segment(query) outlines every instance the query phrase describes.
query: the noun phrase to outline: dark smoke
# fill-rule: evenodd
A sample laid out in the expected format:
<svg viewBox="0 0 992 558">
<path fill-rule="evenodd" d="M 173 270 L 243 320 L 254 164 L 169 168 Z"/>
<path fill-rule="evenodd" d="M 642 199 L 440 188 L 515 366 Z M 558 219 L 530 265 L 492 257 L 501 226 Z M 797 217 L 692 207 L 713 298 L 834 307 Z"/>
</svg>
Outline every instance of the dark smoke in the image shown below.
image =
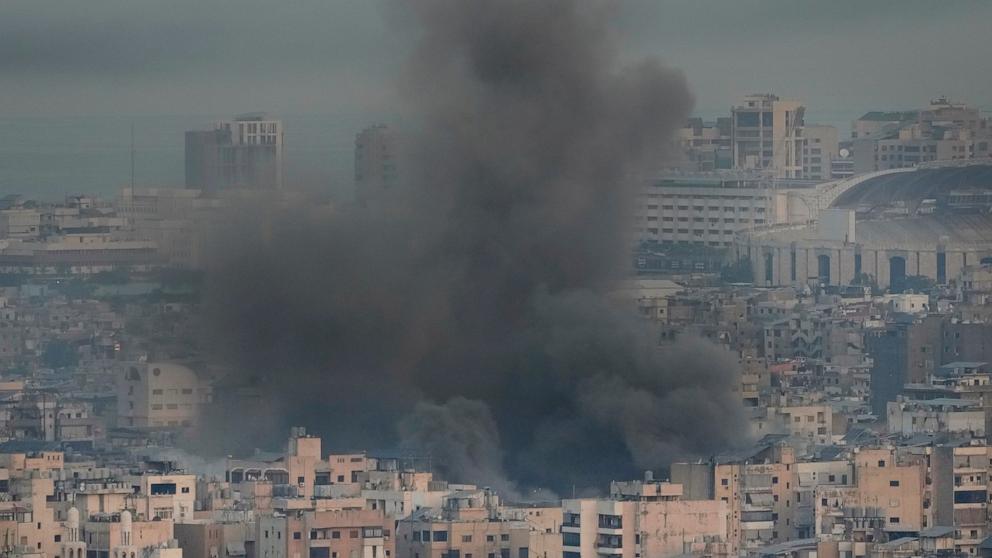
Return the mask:
<svg viewBox="0 0 992 558">
<path fill-rule="evenodd" d="M 622 274 L 629 257 L 625 242 L 632 188 L 647 161 L 657 159 L 690 109 L 691 98 L 682 75 L 651 60 L 620 68 L 610 32 L 607 2 L 571 0 L 507 1 L 425 0 L 401 4 L 399 19 L 419 24 L 420 38 L 401 86 L 411 124 L 405 135 L 404 185 L 365 208 L 340 208 L 332 214 L 314 214 L 296 206 L 247 213 L 239 239 L 229 242 L 210 277 L 206 303 L 219 351 L 237 370 L 233 383 L 254 385 L 271 410 L 253 424 L 232 408 L 207 437 L 215 443 L 230 441 L 235 434 L 279 431 L 289 423 L 311 426 L 335 448 L 411 447 L 431 453 L 433 466 L 449 480 L 487 484 L 504 489 L 588 487 L 666 465 L 673 457 L 705 454 L 739 441 L 734 362 L 699 340 L 659 349 L 653 330 L 603 294 L 611 281 Z"/>
</svg>

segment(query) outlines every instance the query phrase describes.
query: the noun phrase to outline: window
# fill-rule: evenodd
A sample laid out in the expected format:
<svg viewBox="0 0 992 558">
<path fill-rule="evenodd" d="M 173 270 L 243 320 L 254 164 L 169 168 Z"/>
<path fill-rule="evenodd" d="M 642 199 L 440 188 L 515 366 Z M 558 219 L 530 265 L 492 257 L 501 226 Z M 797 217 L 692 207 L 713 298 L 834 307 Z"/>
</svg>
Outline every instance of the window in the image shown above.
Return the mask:
<svg viewBox="0 0 992 558">
<path fill-rule="evenodd" d="M 728 486 L 729 482 L 729 479 L 725 478 L 721 479 L 721 485 L 724 486 Z"/>
<path fill-rule="evenodd" d="M 296 540 L 301 540 L 302 536 L 302 533 L 298 531 L 295 531 L 293 534 L 293 539 Z"/>
<path fill-rule="evenodd" d="M 446 542 L 448 539 L 448 531 L 433 531 L 433 542 Z"/>
<path fill-rule="evenodd" d="M 777 476 L 773 476 L 771 480 L 772 484 L 778 484 L 779 480 Z"/>
<path fill-rule="evenodd" d="M 562 532 L 562 544 L 565 546 L 580 546 L 580 536 L 578 533 Z"/>
<path fill-rule="evenodd" d="M 494 542 L 495 540 L 495 536 L 493 535 L 487 535 L 486 538 L 487 542 Z"/>
<path fill-rule="evenodd" d="M 500 540 L 504 542 L 511 540 L 509 534 L 501 534 L 500 536 Z"/>
<path fill-rule="evenodd" d="M 890 517 L 888 521 L 888 522 L 892 524 L 896 524 L 900 523 L 900 518 L 898 517 Z"/>
<path fill-rule="evenodd" d="M 339 539 L 341 538 L 341 534 L 340 531 L 332 531 L 331 536 L 332 539 Z"/>
<path fill-rule="evenodd" d="M 879 460 L 878 463 L 878 467 L 883 468 L 881 467 L 885 467 L 886 462 L 884 461 L 886 460 Z"/>
<path fill-rule="evenodd" d="M 471 543 L 472 541 L 472 536 L 470 535 L 463 535 L 461 538 L 462 542 L 465 543 Z"/>
<path fill-rule="evenodd" d="M 152 483 L 150 489 L 150 495 L 176 495 L 176 483 Z"/>
<path fill-rule="evenodd" d="M 899 487 L 900 485 L 900 481 L 898 480 L 890 480 L 889 485 L 891 487 Z"/>
</svg>

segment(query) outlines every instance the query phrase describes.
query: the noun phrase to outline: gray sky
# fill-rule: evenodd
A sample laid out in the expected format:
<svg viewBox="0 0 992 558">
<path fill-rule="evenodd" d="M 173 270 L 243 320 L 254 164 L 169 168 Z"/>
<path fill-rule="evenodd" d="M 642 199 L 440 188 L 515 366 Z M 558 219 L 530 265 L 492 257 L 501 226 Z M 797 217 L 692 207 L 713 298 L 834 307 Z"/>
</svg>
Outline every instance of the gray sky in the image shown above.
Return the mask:
<svg viewBox="0 0 992 558">
<path fill-rule="evenodd" d="M 88 0 L 80 3 L 49 0 L 2 0 L 0 10 L 0 115 L 217 114 L 256 110 L 287 114 L 324 113 L 388 113 L 394 91 L 388 80 L 404 57 L 404 22 L 393 13 L 392 24 L 384 23 L 381 3 L 374 0 Z M 818 2 L 793 0 L 632 0 L 623 2 L 618 26 L 626 53 L 657 55 L 685 72 L 697 98 L 697 110 L 705 115 L 724 110 L 741 94 L 765 90 L 806 101 L 813 119 L 877 108 L 909 108 L 941 94 L 992 110 L 992 69 L 988 23 L 992 18 L 992 2 L 891 0 Z"/>
</svg>

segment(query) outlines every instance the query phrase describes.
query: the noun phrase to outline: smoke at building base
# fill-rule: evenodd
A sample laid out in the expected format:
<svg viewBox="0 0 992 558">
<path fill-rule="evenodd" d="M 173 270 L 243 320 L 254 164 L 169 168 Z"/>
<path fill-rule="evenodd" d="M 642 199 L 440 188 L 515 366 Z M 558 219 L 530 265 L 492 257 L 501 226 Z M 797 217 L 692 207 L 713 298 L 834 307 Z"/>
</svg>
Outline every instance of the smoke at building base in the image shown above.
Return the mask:
<svg viewBox="0 0 992 558">
<path fill-rule="evenodd" d="M 250 449 L 293 424 L 304 424 L 337 448 L 403 448 L 430 453 L 433 467 L 448 481 L 485 484 L 518 494 L 533 487 L 593 487 L 681 457 L 708 454 L 739 442 L 735 363 L 699 339 L 659 348 L 655 331 L 604 294 L 627 264 L 627 213 L 636 179 L 664 150 L 693 103 L 683 75 L 652 59 L 621 65 L 609 30 L 611 3 L 573 0 L 482 2 L 427 0 L 398 6 L 401 20 L 417 24 L 418 38 L 400 85 L 410 127 L 403 132 L 405 150 L 400 183 L 372 202 L 323 213 L 293 204 L 242 211 L 238 237 L 226 239 L 210 274 L 205 301 L 218 354 L 237 372 L 226 381 L 256 398 L 257 418 L 223 408 L 202 437 L 219 450 Z"/>
</svg>

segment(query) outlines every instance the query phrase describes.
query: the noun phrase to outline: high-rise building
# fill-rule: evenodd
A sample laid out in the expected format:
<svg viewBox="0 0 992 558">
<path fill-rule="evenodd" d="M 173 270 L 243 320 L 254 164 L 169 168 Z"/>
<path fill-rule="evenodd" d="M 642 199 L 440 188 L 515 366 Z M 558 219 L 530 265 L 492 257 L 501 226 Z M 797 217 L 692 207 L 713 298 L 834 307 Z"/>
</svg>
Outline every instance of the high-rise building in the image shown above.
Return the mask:
<svg viewBox="0 0 992 558">
<path fill-rule="evenodd" d="M 706 172 L 721 169 L 730 169 L 734 165 L 731 153 L 731 119 L 727 117 L 717 118 L 715 122 L 707 122 L 698 117 L 688 119 L 685 126 L 678 131 L 678 159 L 672 162 L 669 166 L 688 172 Z"/>
<path fill-rule="evenodd" d="M 282 188 L 283 138 L 283 127 L 281 121 L 268 119 L 264 114 L 255 113 L 240 116 L 231 121 L 216 122 L 211 130 L 188 131 L 185 138 L 186 176 L 186 187 L 211 192 L 236 189 L 251 190 L 269 190 Z"/>
<path fill-rule="evenodd" d="M 396 138 L 394 132 L 388 127 L 384 125 L 375 125 L 367 128 L 356 135 L 355 144 L 355 185 L 356 197 L 360 203 L 366 203 L 381 196 L 382 192 L 395 186 L 397 180 L 396 149 Z"/>
<path fill-rule="evenodd" d="M 932 100 L 927 108 L 909 111 L 869 112 L 852 122 L 852 148 L 855 174 L 900 168 L 913 167 L 923 163 L 972 159 L 987 159 L 992 157 L 992 130 L 989 125 L 990 120 L 983 117 L 978 109 L 964 104 L 951 102 L 943 97 Z"/>
<path fill-rule="evenodd" d="M 756 169 L 769 171 L 775 178 L 801 178 L 803 174 L 803 163 L 802 159 L 804 142 L 803 132 L 805 107 L 800 102 L 783 100 L 771 93 L 746 96 L 742 102 L 732 108 L 732 144 L 734 167 L 738 169 Z"/>
<path fill-rule="evenodd" d="M 803 133 L 803 178 L 814 180 L 829 180 L 832 176 L 832 161 L 838 157 L 838 132 L 834 126 L 809 124 L 804 126 Z"/>
</svg>

